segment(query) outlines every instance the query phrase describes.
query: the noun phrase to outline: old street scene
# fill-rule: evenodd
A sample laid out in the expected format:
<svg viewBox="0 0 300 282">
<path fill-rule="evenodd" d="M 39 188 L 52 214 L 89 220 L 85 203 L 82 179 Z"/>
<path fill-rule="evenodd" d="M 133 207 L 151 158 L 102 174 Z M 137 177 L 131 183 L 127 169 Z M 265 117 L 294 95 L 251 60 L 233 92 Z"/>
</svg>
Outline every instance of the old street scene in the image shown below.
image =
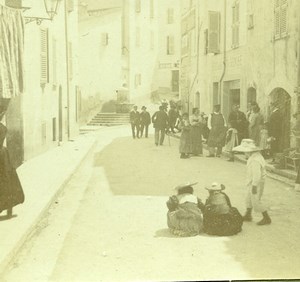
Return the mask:
<svg viewBox="0 0 300 282">
<path fill-rule="evenodd" d="M 300 216 L 300 14 L 300 1 L 288 0 L 0 0 L 0 281 L 10 282 L 55 281 L 181 281 L 296 279 L 300 277 L 299 258 Z"/>
</svg>

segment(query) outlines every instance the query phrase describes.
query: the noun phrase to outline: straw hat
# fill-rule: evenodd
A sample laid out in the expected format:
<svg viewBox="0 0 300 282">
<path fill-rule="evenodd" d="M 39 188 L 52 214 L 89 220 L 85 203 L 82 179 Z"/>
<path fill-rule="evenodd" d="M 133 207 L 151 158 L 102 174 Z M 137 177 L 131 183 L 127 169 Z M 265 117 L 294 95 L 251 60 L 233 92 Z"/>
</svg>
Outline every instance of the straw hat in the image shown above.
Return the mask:
<svg viewBox="0 0 300 282">
<path fill-rule="evenodd" d="M 241 143 L 242 144 L 238 146 L 233 148 L 233 151 L 246 153 L 247 152 L 252 152 L 261 151 L 262 149 L 256 146 L 254 141 L 251 139 L 243 139 Z"/>
<path fill-rule="evenodd" d="M 213 183 L 212 183 L 211 187 L 206 187 L 205 189 L 209 190 L 210 191 L 220 191 L 225 189 L 225 186 L 222 184 L 220 184 L 216 182 L 215 182 Z"/>
<path fill-rule="evenodd" d="M 195 185 L 199 182 L 192 182 L 194 183 L 190 182 L 186 182 L 186 183 L 181 184 L 175 187 L 175 188 L 173 189 L 177 191 L 186 187 L 190 187 Z"/>
</svg>

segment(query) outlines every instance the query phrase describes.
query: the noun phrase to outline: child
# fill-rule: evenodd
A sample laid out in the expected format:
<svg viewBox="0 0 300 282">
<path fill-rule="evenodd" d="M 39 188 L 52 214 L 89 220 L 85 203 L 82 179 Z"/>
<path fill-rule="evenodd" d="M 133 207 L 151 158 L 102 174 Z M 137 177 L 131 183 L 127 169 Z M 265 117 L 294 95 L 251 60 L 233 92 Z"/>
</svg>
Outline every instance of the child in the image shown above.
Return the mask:
<svg viewBox="0 0 300 282">
<path fill-rule="evenodd" d="M 269 123 L 265 122 L 264 123 L 261 130 L 260 131 L 260 139 L 259 146 L 262 150 L 261 152 L 264 158 L 267 158 L 268 154 L 269 156 L 270 144 L 270 140 L 268 136 L 268 130 L 267 128 L 268 124 Z"/>
<path fill-rule="evenodd" d="M 204 232 L 211 235 L 225 236 L 232 235 L 239 233 L 242 229 L 243 219 L 240 213 L 236 208 L 231 206 L 230 198 L 223 192 L 221 191 L 225 189 L 225 186 L 223 184 L 213 183 L 211 187 L 206 188 L 209 192 L 209 196 L 206 201 L 204 210 L 203 215 L 203 220 Z"/>
<path fill-rule="evenodd" d="M 175 191 L 177 191 L 177 195 L 171 196 L 167 202 L 168 211 L 167 216 L 167 223 L 171 233 L 175 235 L 186 237 L 187 236 L 194 236 L 199 234 L 202 230 L 202 211 L 204 208 L 204 206 L 200 199 L 193 195 L 194 190 L 192 186 L 196 185 L 198 183 L 191 183 L 189 182 L 175 187 Z"/>
<path fill-rule="evenodd" d="M 180 153 L 180 158 L 185 159 L 189 158 L 189 154 L 191 153 L 191 125 L 189 119 L 189 117 L 187 113 L 185 113 L 182 115 L 182 119 L 180 122 L 179 128 L 180 128 L 182 132 L 181 134 L 180 141 L 180 145 L 179 149 Z"/>
<path fill-rule="evenodd" d="M 232 151 L 233 148 L 238 145 L 238 133 L 236 129 L 232 127 L 231 126 L 229 122 L 229 129 L 227 130 L 226 137 L 226 141 L 225 150 L 230 153 L 229 154 L 230 156 L 228 161 L 233 162 L 234 160 L 234 155 Z"/>
</svg>

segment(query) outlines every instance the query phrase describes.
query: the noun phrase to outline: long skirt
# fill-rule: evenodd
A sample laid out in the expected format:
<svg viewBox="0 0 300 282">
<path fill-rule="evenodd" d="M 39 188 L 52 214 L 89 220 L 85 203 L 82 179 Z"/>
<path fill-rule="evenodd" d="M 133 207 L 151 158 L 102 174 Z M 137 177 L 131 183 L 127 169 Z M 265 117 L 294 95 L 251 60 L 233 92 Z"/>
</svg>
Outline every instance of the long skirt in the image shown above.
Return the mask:
<svg viewBox="0 0 300 282">
<path fill-rule="evenodd" d="M 242 229 L 243 219 L 241 215 L 238 210 L 234 207 L 233 206 L 227 214 L 217 214 L 213 212 L 211 212 L 207 207 L 205 210 L 203 214 L 203 220 L 204 232 L 211 235 L 226 236 L 234 235 L 235 234 L 239 233 Z"/>
<path fill-rule="evenodd" d="M 170 230 L 174 235 L 183 236 L 183 237 L 190 236 L 194 236 L 199 234 L 202 230 L 203 225 L 202 222 L 202 215 L 201 211 L 195 203 L 188 203 L 180 204 L 176 210 L 167 213 L 167 223 Z"/>
<path fill-rule="evenodd" d="M 180 141 L 179 152 L 185 154 L 190 154 L 191 152 L 191 132 L 190 130 L 186 130 L 184 129 L 181 134 Z"/>
<path fill-rule="evenodd" d="M 190 135 L 191 141 L 191 153 L 194 154 L 201 154 L 203 153 L 202 144 L 202 132 L 201 127 L 197 126 L 192 126 Z"/>
<path fill-rule="evenodd" d="M 209 134 L 208 143 L 206 144 L 210 147 L 214 147 L 212 148 L 219 147 L 223 147 L 225 144 L 226 132 L 226 128 L 223 126 L 216 126 L 212 128 Z"/>
<path fill-rule="evenodd" d="M 15 206 L 24 202 L 24 195 L 21 184 L 15 169 L 11 165 L 9 157 L 7 148 L 3 147 L 0 150 L 0 212 L 11 208 Z"/>
</svg>

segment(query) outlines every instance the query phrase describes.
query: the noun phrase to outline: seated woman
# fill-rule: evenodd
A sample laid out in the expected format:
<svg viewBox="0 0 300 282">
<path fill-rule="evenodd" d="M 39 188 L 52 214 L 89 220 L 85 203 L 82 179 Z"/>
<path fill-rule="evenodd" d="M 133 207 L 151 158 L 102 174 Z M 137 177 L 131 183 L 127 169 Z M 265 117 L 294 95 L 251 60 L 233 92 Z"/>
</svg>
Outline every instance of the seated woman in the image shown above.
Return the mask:
<svg viewBox="0 0 300 282">
<path fill-rule="evenodd" d="M 203 220 L 204 232 L 211 235 L 225 236 L 232 235 L 239 233 L 242 229 L 243 219 L 240 213 L 236 208 L 231 206 L 230 198 L 223 192 L 221 191 L 225 189 L 225 186 L 223 184 L 213 183 L 210 188 L 206 188 L 209 192 L 209 196 L 206 201 L 204 210 L 203 215 Z"/>
<path fill-rule="evenodd" d="M 171 196 L 167 202 L 167 206 L 169 210 L 167 214 L 167 223 L 170 230 L 174 235 L 185 237 L 198 235 L 202 230 L 202 211 L 204 208 L 204 206 L 200 199 L 193 195 L 194 190 L 192 186 L 196 185 L 198 183 L 188 183 L 177 186 L 175 189 L 177 191 L 177 195 Z"/>
</svg>

